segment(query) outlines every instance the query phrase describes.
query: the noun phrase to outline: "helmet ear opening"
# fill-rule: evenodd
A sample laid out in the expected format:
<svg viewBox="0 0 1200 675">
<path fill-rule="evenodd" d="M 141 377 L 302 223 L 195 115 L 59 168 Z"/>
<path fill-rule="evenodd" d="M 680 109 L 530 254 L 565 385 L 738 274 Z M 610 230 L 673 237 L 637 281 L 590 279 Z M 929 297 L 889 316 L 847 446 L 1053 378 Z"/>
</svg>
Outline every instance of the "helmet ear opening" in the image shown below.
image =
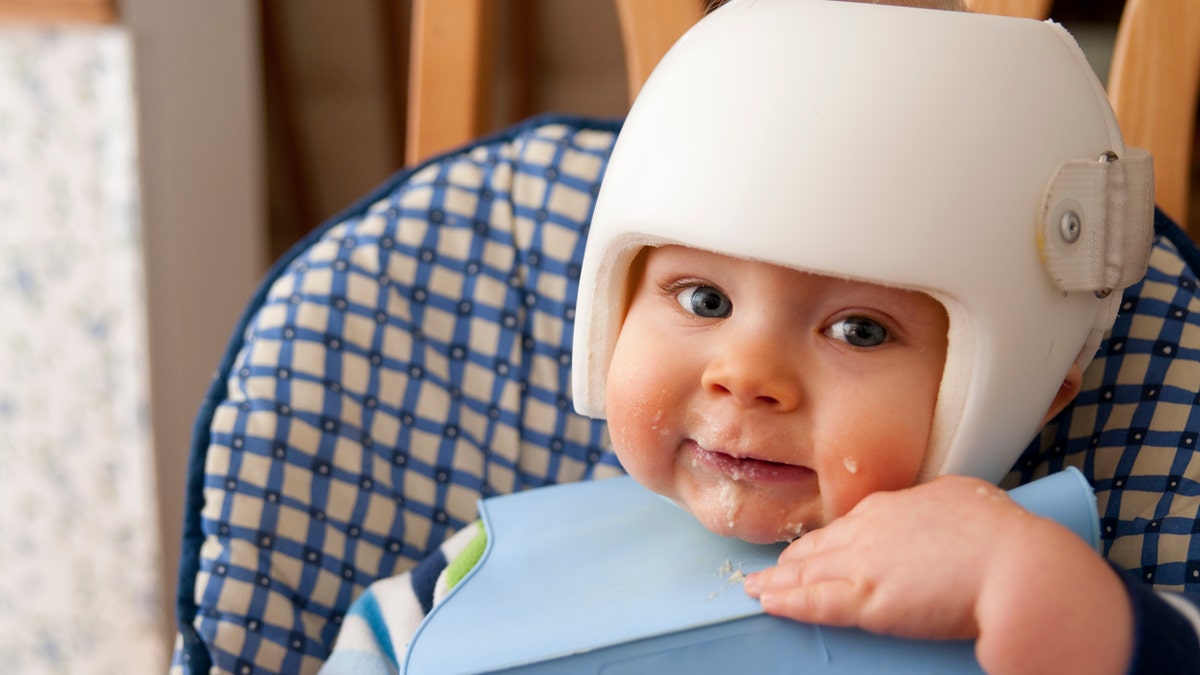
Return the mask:
<svg viewBox="0 0 1200 675">
<path fill-rule="evenodd" d="M 937 394 L 925 458 L 917 478 L 918 483 L 926 482 L 943 473 L 954 439 L 958 432 L 974 373 L 977 347 L 969 314 L 959 303 L 941 293 L 928 293 L 943 305 L 948 321 L 947 347 L 941 382 Z"/>
<path fill-rule="evenodd" d="M 1076 397 L 1082 388 L 1083 371 L 1077 363 L 1073 363 L 1069 369 L 1042 422 L 1042 426 L 1048 423 L 1068 406 Z"/>
<path fill-rule="evenodd" d="M 641 246 L 634 252 L 623 281 L 624 291 L 621 305 L 616 315 L 616 329 L 618 333 L 625 320 L 634 297 L 641 283 L 645 273 L 646 259 L 651 246 Z"/>
<path fill-rule="evenodd" d="M 605 418 L 605 395 L 608 365 L 611 361 L 617 338 L 643 270 L 646 251 L 667 242 L 646 235 L 628 233 L 611 236 L 593 231 L 587 247 L 593 256 L 599 251 L 594 270 L 588 269 L 582 274 L 575 332 L 573 365 L 571 374 L 575 408 L 580 414 L 594 418 Z"/>
</svg>

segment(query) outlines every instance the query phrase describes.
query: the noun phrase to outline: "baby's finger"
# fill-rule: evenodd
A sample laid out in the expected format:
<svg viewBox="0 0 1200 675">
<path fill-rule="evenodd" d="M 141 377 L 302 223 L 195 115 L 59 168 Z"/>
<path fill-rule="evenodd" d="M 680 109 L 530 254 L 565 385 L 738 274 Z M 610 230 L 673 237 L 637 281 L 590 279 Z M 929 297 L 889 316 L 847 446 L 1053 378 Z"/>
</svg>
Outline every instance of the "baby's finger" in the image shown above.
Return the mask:
<svg viewBox="0 0 1200 675">
<path fill-rule="evenodd" d="M 860 624 L 864 600 L 870 593 L 862 584 L 850 579 L 842 578 L 783 588 L 771 588 L 764 590 L 759 599 L 765 611 L 770 614 L 804 622 L 836 626 L 851 626 Z"/>
<path fill-rule="evenodd" d="M 788 545 L 781 553 L 778 559 L 779 563 L 795 562 L 821 554 L 831 552 L 845 547 L 853 542 L 854 523 L 852 517 L 847 516 L 829 525 L 805 534 Z"/>
<path fill-rule="evenodd" d="M 826 551 L 799 559 L 782 561 L 777 565 L 747 576 L 743 583 L 746 593 L 752 597 L 758 597 L 766 592 L 784 590 L 800 586 L 846 578 L 848 574 L 861 572 L 857 560 L 844 549 Z"/>
<path fill-rule="evenodd" d="M 757 597 L 765 591 L 782 589 L 802 584 L 802 566 L 794 564 L 786 564 L 772 567 L 747 575 L 743 582 L 743 587 L 746 593 L 752 597 Z"/>
</svg>

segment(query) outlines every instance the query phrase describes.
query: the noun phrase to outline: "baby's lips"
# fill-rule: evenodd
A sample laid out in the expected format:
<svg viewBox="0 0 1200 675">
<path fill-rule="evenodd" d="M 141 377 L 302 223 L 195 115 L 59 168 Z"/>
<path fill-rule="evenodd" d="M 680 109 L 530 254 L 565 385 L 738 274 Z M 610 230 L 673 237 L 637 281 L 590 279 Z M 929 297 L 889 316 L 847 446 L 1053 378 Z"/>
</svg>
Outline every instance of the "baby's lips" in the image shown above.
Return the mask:
<svg viewBox="0 0 1200 675">
<path fill-rule="evenodd" d="M 730 477 L 735 480 L 746 480 L 763 483 L 789 483 L 800 484 L 812 480 L 815 475 L 813 470 L 804 466 L 748 457 L 739 457 L 730 453 L 708 450 L 697 444 L 696 456 L 700 461 L 713 469 Z"/>
</svg>

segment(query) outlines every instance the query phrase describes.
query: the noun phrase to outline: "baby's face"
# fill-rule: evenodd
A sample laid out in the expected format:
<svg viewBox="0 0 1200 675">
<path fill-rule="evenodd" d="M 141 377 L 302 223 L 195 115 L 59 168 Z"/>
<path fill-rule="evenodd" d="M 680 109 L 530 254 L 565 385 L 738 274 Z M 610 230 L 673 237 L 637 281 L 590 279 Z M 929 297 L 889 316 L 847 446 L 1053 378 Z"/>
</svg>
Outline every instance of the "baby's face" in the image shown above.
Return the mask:
<svg viewBox="0 0 1200 675">
<path fill-rule="evenodd" d="M 946 353 L 948 320 L 941 304 L 923 293 L 842 280 L 678 246 L 647 249 L 633 280 L 631 303 L 620 332 L 606 383 L 606 404 L 610 434 L 623 466 L 637 481 L 685 506 L 711 531 L 759 543 L 788 540 L 844 514 L 868 493 L 912 486 L 922 464 Z"/>
</svg>

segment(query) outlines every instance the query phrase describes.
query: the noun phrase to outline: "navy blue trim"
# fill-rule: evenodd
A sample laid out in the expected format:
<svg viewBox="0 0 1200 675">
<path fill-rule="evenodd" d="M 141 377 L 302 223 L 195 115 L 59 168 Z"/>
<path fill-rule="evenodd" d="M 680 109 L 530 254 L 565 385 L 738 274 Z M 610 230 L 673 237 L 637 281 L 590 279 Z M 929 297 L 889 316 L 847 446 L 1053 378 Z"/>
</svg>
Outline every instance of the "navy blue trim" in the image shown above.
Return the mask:
<svg viewBox="0 0 1200 675">
<path fill-rule="evenodd" d="M 1191 623 L 1155 592 L 1151 587 L 1132 575 L 1118 571 L 1125 585 L 1132 604 L 1135 635 L 1133 654 L 1127 672 L 1131 675 L 1169 675 L 1173 673 L 1195 673 L 1197 662 L 1200 658 L 1200 641 Z M 1180 595 L 1193 604 L 1192 598 Z"/>
<path fill-rule="evenodd" d="M 1156 207 L 1154 217 L 1154 228 L 1155 234 L 1168 240 L 1176 247 L 1180 256 L 1196 276 L 1200 276 L 1200 249 L 1190 236 L 1184 230 L 1162 211 Z"/>
<path fill-rule="evenodd" d="M 421 607 L 423 615 L 427 615 L 432 611 L 437 581 L 449 563 L 443 551 L 439 548 L 420 562 L 411 572 L 410 579 L 412 590 Z"/>
<path fill-rule="evenodd" d="M 204 541 L 201 514 L 204 504 L 203 490 L 206 455 L 210 440 L 210 428 L 215 410 L 228 396 L 227 381 L 237 355 L 242 349 L 247 328 L 264 302 L 271 287 L 293 261 L 302 255 L 331 229 L 344 221 L 367 211 L 370 206 L 393 192 L 414 173 L 470 148 L 512 141 L 531 129 L 551 124 L 562 124 L 572 128 L 612 132 L 618 132 L 624 120 L 598 119 L 575 115 L 545 114 L 533 117 L 490 135 L 475 140 L 396 173 L 362 198 L 310 232 L 273 264 L 249 300 L 238 321 L 200 407 L 193 427 L 185 485 L 185 498 L 180 561 L 176 591 L 176 622 L 183 639 L 183 657 L 191 673 L 207 673 L 211 667 L 211 657 L 203 641 L 192 626 L 198 609 L 194 600 L 195 583 L 199 572 L 200 549 Z"/>
</svg>

